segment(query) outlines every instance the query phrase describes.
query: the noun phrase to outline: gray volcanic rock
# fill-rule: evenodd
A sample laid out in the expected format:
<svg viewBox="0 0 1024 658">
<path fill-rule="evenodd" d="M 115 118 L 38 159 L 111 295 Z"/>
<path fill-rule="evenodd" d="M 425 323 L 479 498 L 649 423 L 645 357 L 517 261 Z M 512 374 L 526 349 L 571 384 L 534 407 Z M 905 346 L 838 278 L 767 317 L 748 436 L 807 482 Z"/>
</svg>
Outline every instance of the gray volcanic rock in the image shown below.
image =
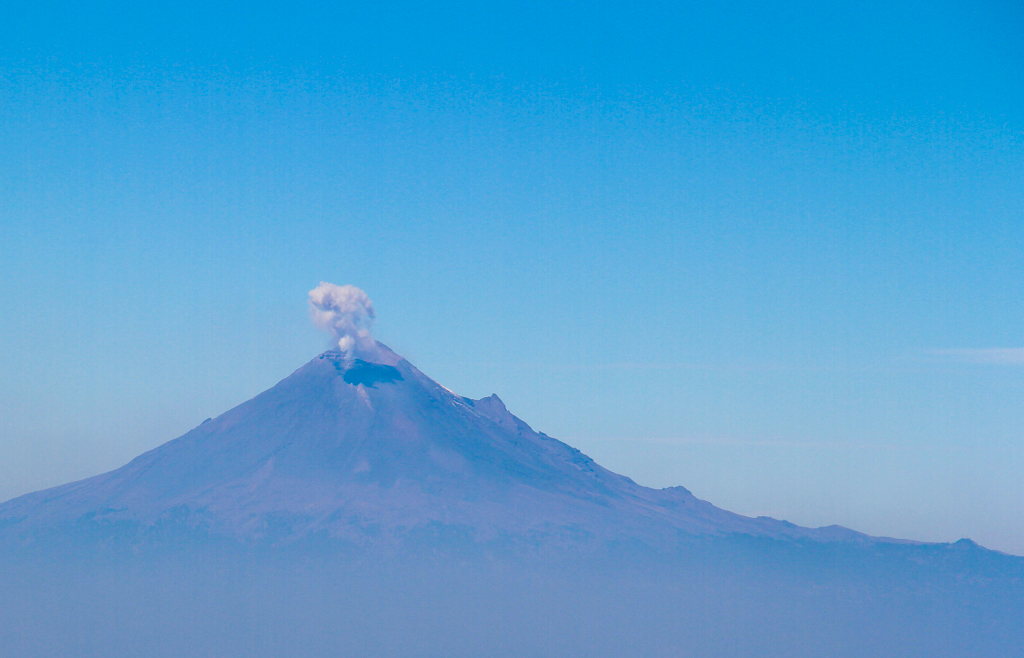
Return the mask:
<svg viewBox="0 0 1024 658">
<path fill-rule="evenodd" d="M 633 542 L 653 548 L 669 548 L 685 537 L 734 535 L 824 541 L 884 542 L 838 527 L 809 529 L 768 518 L 748 518 L 718 509 L 679 486 L 655 491 L 605 469 L 581 452 L 532 428 L 509 412 L 497 395 L 471 401 L 442 387 L 380 343 L 375 351 L 352 356 L 332 350 L 321 354 L 269 390 L 109 473 L 16 498 L 0 506 L 0 536 L 19 543 L 66 532 L 155 536 L 187 532 L 245 542 L 285 543 L 314 538 L 361 544 L 397 544 L 421 535 L 457 535 L 469 541 L 538 544 Z"/>
</svg>

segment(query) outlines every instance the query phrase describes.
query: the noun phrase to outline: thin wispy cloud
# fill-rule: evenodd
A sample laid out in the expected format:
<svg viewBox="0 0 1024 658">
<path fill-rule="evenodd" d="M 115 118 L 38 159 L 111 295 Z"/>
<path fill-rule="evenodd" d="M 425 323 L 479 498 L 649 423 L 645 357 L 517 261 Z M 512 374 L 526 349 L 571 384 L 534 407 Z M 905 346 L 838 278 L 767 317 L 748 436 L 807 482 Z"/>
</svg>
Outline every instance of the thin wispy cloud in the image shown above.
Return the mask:
<svg viewBox="0 0 1024 658">
<path fill-rule="evenodd" d="M 1024 348 L 988 348 L 984 349 L 954 349 L 934 350 L 930 351 L 931 355 L 959 363 L 974 364 L 1015 365 L 1024 365 Z"/>
</svg>

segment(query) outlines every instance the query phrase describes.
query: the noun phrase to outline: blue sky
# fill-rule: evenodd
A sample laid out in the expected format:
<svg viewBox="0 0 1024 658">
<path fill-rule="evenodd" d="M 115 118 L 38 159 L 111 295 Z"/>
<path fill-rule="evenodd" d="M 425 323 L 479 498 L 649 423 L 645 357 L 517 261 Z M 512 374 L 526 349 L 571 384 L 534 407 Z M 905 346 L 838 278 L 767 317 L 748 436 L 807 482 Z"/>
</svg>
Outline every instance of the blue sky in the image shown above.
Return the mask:
<svg viewBox="0 0 1024 658">
<path fill-rule="evenodd" d="M 871 533 L 947 541 L 967 536 L 995 548 L 1024 554 L 1024 354 L 1024 227 L 1024 12 L 1016 3 L 350 3 L 45 3 L 5 3 L 0 17 L 0 499 L 112 468 L 272 385 L 327 345 L 309 321 L 305 294 L 321 280 L 361 286 L 376 302 L 378 336 L 447 387 L 475 398 L 497 391 L 516 415 L 646 485 L 684 485 L 722 507 L 814 525 L 838 523 Z"/>
</svg>

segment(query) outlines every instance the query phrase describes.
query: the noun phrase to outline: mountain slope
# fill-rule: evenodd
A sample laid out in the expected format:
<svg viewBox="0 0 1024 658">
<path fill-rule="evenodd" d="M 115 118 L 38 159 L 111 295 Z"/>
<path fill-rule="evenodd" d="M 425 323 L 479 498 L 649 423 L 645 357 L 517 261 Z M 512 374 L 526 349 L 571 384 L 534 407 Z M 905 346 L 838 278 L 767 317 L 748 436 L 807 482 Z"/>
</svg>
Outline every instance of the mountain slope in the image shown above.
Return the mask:
<svg viewBox="0 0 1024 658">
<path fill-rule="evenodd" d="M 503 541 L 542 543 L 631 541 L 664 548 L 686 536 L 744 534 L 758 537 L 883 542 L 839 527 L 811 530 L 768 518 L 752 519 L 721 510 L 678 487 L 654 491 L 607 470 L 574 448 L 534 430 L 510 413 L 496 395 L 479 400 L 464 399 L 439 385 L 382 344 L 359 359 L 336 351 L 325 352 L 264 393 L 109 473 L 28 495 L 0 504 L 0 535 L 22 541 L 71 527 L 140 533 L 172 526 L 245 542 L 288 542 L 316 536 L 358 543 L 398 543 L 419 532 L 455 532 L 476 542 Z"/>
</svg>

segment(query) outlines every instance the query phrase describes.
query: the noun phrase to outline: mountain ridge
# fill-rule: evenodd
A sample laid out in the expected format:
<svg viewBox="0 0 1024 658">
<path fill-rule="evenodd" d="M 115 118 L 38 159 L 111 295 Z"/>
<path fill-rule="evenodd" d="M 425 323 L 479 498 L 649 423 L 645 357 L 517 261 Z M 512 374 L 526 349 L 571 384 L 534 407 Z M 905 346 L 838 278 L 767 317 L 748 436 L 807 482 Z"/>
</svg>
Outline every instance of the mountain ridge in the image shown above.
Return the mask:
<svg viewBox="0 0 1024 658">
<path fill-rule="evenodd" d="M 766 517 L 749 518 L 719 509 L 683 487 L 651 489 L 604 468 L 579 450 L 534 429 L 510 412 L 496 394 L 475 401 L 451 392 L 379 342 L 371 353 L 325 351 L 264 392 L 108 473 L 25 495 L 0 504 L 0 540 L 26 543 L 62 528 L 88 526 L 141 533 L 166 523 L 241 543 L 288 543 L 315 536 L 362 545 L 394 544 L 423 529 L 451 528 L 479 543 L 501 541 L 569 545 L 635 542 L 666 550 L 685 538 L 738 535 L 795 541 L 918 544 L 907 540 L 873 537 L 839 526 L 808 528 Z"/>
</svg>

